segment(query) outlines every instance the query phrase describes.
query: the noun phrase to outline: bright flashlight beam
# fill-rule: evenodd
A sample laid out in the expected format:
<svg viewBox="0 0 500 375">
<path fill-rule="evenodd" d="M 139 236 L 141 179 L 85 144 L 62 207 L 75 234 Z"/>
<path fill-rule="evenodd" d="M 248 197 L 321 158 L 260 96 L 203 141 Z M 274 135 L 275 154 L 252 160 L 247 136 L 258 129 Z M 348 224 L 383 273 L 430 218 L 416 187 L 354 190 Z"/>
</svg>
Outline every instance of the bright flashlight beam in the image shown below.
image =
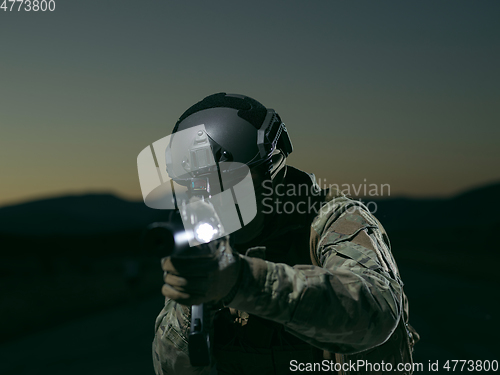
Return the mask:
<svg viewBox="0 0 500 375">
<path fill-rule="evenodd" d="M 213 240 L 217 234 L 218 233 L 217 229 L 212 226 L 211 224 L 207 223 L 199 223 L 195 228 L 195 236 L 198 241 L 202 243 L 207 243 Z"/>
</svg>

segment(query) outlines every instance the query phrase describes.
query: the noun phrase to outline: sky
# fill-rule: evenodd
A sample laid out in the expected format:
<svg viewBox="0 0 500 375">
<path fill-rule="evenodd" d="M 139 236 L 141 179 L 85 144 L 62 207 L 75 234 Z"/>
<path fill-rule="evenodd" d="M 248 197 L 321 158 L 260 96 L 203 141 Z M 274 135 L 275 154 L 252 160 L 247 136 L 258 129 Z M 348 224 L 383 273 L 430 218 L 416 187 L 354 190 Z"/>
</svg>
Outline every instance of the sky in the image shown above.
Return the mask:
<svg viewBox="0 0 500 375">
<path fill-rule="evenodd" d="M 0 206 L 59 195 L 107 192 L 128 199 L 141 199 L 136 160 L 141 149 L 170 133 L 177 119 L 188 107 L 212 93 L 221 92 L 245 94 L 276 110 L 286 124 L 295 149 L 288 163 L 316 175 L 325 184 L 348 184 L 358 187 L 364 184 L 390 185 L 390 196 L 447 197 L 477 186 L 499 181 L 500 147 L 500 1 L 254 1 L 86 0 L 55 0 L 55 11 L 0 10 Z"/>
</svg>

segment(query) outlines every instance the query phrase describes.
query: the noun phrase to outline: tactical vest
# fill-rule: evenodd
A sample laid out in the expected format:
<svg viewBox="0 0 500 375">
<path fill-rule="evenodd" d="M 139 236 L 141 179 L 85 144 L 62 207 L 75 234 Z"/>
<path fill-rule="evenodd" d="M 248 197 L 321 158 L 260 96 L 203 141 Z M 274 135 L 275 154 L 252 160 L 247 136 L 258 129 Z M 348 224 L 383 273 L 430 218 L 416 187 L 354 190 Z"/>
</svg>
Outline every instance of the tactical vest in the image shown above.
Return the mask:
<svg viewBox="0 0 500 375">
<path fill-rule="evenodd" d="M 390 374 L 411 374 L 411 371 L 393 371 L 399 363 L 412 364 L 413 345 L 418 339 L 418 335 L 408 323 L 408 303 L 406 297 L 403 293 L 403 312 L 396 329 L 385 343 L 372 349 L 355 354 L 345 355 L 337 353 L 325 352 L 303 341 L 285 330 L 281 324 L 229 308 L 219 311 L 214 320 L 214 352 L 218 374 L 235 374 L 244 375 L 248 374 L 269 375 L 300 374 L 300 371 L 292 371 L 290 366 L 293 359 L 298 363 L 319 363 L 326 359 L 331 363 L 341 364 L 362 360 L 371 363 L 391 363 L 394 367 Z M 317 239 L 310 226 L 316 215 L 315 211 L 307 214 L 275 215 L 272 226 L 279 229 L 263 235 L 253 246 L 262 246 L 259 248 L 251 248 L 245 255 L 259 257 L 271 262 L 285 263 L 291 266 L 299 264 L 318 265 L 315 255 Z M 304 183 L 315 184 L 314 177 L 288 166 L 287 182 L 297 184 Z M 334 196 L 326 197 L 327 192 L 312 197 L 319 207 Z M 338 375 L 347 375 L 353 372 L 340 370 Z M 357 372 L 365 374 L 381 374 L 384 372 Z M 302 199 L 305 197 L 296 197 L 293 199 Z M 267 248 L 264 253 L 262 247 Z M 385 234 L 382 225 L 381 230 Z"/>
</svg>

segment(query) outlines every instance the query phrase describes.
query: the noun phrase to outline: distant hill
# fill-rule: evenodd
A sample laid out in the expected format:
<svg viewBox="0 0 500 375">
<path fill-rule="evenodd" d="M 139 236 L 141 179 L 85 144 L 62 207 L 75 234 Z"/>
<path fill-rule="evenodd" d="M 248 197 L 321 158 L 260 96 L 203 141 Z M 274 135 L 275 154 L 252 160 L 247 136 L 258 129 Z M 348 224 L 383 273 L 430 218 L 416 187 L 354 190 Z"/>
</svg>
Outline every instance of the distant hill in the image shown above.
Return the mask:
<svg viewBox="0 0 500 375">
<path fill-rule="evenodd" d="M 29 202 L 17 205 L 0 208 L 0 234 L 35 235 L 55 235 L 59 234 L 68 235 L 97 234 L 128 230 L 136 230 L 144 228 L 149 223 L 162 219 L 165 215 L 165 211 L 149 209 L 143 202 L 130 202 L 109 194 L 88 194 L 59 197 Z"/>
<path fill-rule="evenodd" d="M 461 228 L 485 229 L 500 225 L 500 217 L 498 213 L 500 209 L 500 183 L 476 188 L 448 199 L 421 199 L 401 198 L 374 200 L 377 204 L 377 211 L 374 213 L 388 231 L 406 230 L 410 228 L 418 229 Z"/>
<path fill-rule="evenodd" d="M 72 235 L 95 234 L 142 229 L 151 222 L 165 219 L 167 213 L 163 210 L 150 209 L 142 202 L 133 202 L 124 200 L 110 194 L 89 194 L 85 195 L 75 195 L 46 199 L 0 208 L 0 234 L 25 235 Z M 490 228 L 500 225 L 500 200 L 500 182 L 471 190 L 449 199 L 427 199 L 393 198 L 372 201 L 377 203 L 376 215 L 388 231 L 449 228 L 480 229 Z"/>
</svg>

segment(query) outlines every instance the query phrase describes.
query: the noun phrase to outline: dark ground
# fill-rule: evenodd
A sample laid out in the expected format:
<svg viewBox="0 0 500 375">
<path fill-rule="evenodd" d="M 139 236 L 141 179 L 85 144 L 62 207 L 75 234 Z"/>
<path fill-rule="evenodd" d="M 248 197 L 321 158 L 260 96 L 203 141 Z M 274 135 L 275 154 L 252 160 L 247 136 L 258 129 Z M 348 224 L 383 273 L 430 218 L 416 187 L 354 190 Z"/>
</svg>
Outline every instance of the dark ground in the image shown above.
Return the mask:
<svg viewBox="0 0 500 375">
<path fill-rule="evenodd" d="M 154 375 L 151 357 L 151 344 L 154 333 L 154 321 L 163 304 L 163 297 L 158 293 L 105 311 L 78 318 L 49 329 L 44 330 L 4 344 L 0 346 L 0 374 L 5 375 L 102 375 Z M 427 368 L 429 360 L 441 363 L 453 359 L 498 359 L 498 349 L 497 336 L 500 331 L 498 320 L 497 285 L 481 281 L 467 280 L 467 276 L 447 275 L 406 264 L 400 264 L 401 272 L 406 282 L 406 289 L 411 305 L 411 322 L 422 337 L 415 350 L 414 360 L 423 364 Z"/>
<path fill-rule="evenodd" d="M 140 244 L 142 228 L 153 221 L 160 220 L 158 213 L 145 210 L 143 204 L 122 201 L 112 196 L 85 196 L 53 199 L 0 209 L 0 228 L 10 228 L 10 232 L 0 233 L 1 256 L 0 263 L 0 375 L 153 375 L 151 352 L 155 318 L 163 306 L 161 271 L 158 258 L 144 251 Z M 448 360 L 498 360 L 500 326 L 498 309 L 500 252 L 497 239 L 500 183 L 465 193 L 452 199 L 431 201 L 400 199 L 381 201 L 376 214 L 388 231 L 394 255 L 398 263 L 410 303 L 410 322 L 421 335 L 421 340 L 415 347 L 414 361 L 424 365 L 424 373 L 428 373 L 428 361 L 439 361 L 440 373 L 447 373 L 441 366 Z M 35 227 L 25 223 L 41 223 Z M 478 204 L 487 200 L 489 205 Z M 127 229 L 127 224 L 137 229 Z"/>
</svg>

